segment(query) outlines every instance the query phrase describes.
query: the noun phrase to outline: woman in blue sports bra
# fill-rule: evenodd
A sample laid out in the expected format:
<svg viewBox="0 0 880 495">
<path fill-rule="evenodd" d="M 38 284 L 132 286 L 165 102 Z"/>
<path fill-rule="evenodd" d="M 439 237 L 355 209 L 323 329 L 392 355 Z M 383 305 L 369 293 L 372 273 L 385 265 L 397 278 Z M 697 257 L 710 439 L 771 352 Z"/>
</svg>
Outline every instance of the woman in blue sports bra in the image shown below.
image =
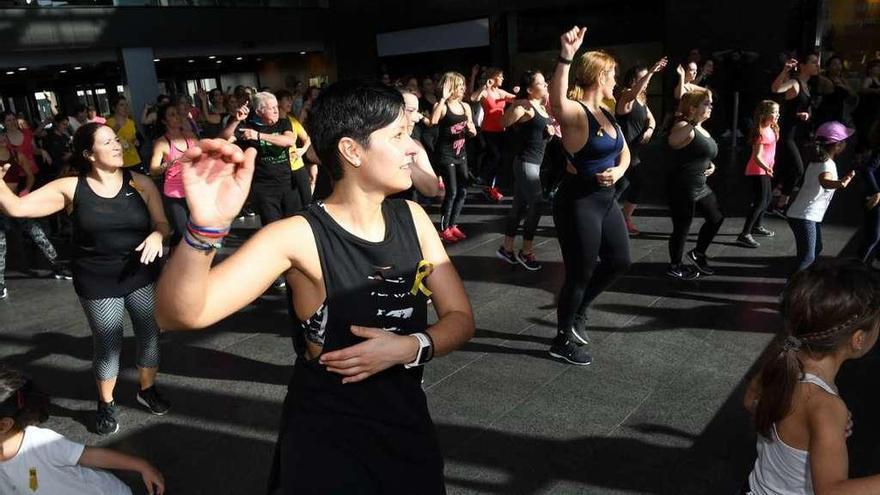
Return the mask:
<svg viewBox="0 0 880 495">
<path fill-rule="evenodd" d="M 587 365 L 593 361 L 587 347 L 589 340 L 586 330 L 586 312 L 591 302 L 617 279 L 630 266 L 629 239 L 624 218 L 614 199 L 614 185 L 625 173 L 630 161 L 630 155 L 621 129 L 617 124 L 612 113 L 602 104 L 602 100 L 611 98 L 615 83 L 616 61 L 602 51 L 589 51 L 579 57 L 574 69 L 575 85 L 568 95 L 569 68 L 586 32 L 586 28 L 575 27 L 561 36 L 562 48 L 550 87 L 550 105 L 562 128 L 562 141 L 568 160 L 564 177 L 557 193 L 553 214 L 565 268 L 565 280 L 560 292 L 557 313 L 557 334 L 549 351 L 552 356 L 572 364 Z"/>
</svg>

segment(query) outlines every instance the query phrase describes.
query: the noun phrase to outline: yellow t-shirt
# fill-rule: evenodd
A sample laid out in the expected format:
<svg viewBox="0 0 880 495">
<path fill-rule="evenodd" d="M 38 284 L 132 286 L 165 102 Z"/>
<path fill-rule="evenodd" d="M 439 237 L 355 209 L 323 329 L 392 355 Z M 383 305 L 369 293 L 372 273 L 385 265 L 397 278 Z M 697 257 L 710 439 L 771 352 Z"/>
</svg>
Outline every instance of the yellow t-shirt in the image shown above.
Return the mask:
<svg viewBox="0 0 880 495">
<path fill-rule="evenodd" d="M 137 140 L 137 133 L 134 121 L 128 117 L 125 122 L 116 133 L 123 147 L 123 157 L 124 167 L 130 167 L 140 164 L 141 160 L 135 144 Z M 115 129 L 116 125 L 115 117 L 111 117 L 107 119 L 106 125 Z"/>
<path fill-rule="evenodd" d="M 305 164 L 302 157 L 298 156 L 296 150 L 297 146 L 295 145 L 289 148 L 291 170 L 294 171 L 303 168 Z M 303 125 L 294 117 L 292 115 L 288 115 L 294 135 L 298 142 L 298 137 L 305 132 Z"/>
</svg>

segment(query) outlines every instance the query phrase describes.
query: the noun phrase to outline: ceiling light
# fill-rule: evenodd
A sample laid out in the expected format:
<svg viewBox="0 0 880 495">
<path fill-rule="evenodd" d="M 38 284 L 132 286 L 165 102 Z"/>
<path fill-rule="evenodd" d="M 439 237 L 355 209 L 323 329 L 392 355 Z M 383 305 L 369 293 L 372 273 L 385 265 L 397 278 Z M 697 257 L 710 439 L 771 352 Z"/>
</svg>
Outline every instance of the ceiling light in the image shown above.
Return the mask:
<svg viewBox="0 0 880 495">
<path fill-rule="evenodd" d="M 154 57 L 153 62 L 159 62 L 160 60 L 159 58 L 155 58 Z"/>
<path fill-rule="evenodd" d="M 299 53 L 300 55 L 304 55 L 307 53 L 304 51 L 300 51 Z"/>
<path fill-rule="evenodd" d="M 209 58 L 207 59 L 211 59 L 212 60 L 216 58 L 216 57 L 212 55 L 207 57 Z"/>
<path fill-rule="evenodd" d="M 188 63 L 194 63 L 194 59 L 190 59 L 189 58 Z"/>
<path fill-rule="evenodd" d="M 218 64 L 222 63 L 222 60 L 217 60 L 216 63 Z"/>
<path fill-rule="evenodd" d="M 76 66 L 75 65 L 74 70 L 80 70 L 83 68 L 80 66 Z"/>
<path fill-rule="evenodd" d="M 243 60 L 243 57 L 239 56 L 238 58 L 237 56 L 235 60 L 239 61 Z"/>
<path fill-rule="evenodd" d="M 59 73 L 63 74 L 67 73 L 67 70 L 60 70 Z"/>
<path fill-rule="evenodd" d="M 7 71 L 6 74 L 9 75 L 15 74 L 15 71 Z"/>
<path fill-rule="evenodd" d="M 18 71 L 25 71 L 28 69 L 25 67 L 22 67 L 18 68 Z"/>
</svg>

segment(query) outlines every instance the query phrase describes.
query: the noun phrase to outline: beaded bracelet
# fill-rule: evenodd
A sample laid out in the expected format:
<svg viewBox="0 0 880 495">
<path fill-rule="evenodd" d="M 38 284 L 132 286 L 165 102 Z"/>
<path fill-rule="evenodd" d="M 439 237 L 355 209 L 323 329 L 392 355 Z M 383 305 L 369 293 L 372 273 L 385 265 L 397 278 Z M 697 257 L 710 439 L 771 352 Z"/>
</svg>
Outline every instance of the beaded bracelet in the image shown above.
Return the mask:
<svg viewBox="0 0 880 495">
<path fill-rule="evenodd" d="M 187 223 L 187 231 L 196 236 L 210 238 L 222 238 L 228 235 L 232 227 L 228 227 L 223 229 L 215 229 L 198 226 L 189 221 Z"/>
<path fill-rule="evenodd" d="M 201 240 L 194 236 L 191 232 L 188 231 L 184 233 L 183 238 L 187 245 L 194 249 L 201 251 L 208 251 L 220 249 L 222 246 L 222 238 L 220 241 L 211 243 L 205 242 Z"/>
</svg>

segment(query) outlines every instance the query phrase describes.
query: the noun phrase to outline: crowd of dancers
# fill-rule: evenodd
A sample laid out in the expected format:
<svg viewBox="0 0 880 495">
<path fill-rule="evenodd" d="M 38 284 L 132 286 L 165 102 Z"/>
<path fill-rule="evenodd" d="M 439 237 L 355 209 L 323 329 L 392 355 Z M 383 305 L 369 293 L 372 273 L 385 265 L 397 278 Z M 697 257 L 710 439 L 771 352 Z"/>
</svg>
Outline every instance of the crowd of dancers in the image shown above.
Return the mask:
<svg viewBox="0 0 880 495">
<path fill-rule="evenodd" d="M 552 214 L 565 269 L 550 355 L 574 366 L 591 364 L 588 309 L 631 265 L 630 236 L 639 234 L 634 215 L 650 183 L 640 156 L 652 139 L 663 148 L 662 179 L 672 221 L 667 276 L 687 281 L 714 274 L 707 251 L 725 219 L 710 183 L 719 146 L 707 127 L 717 97 L 707 83 L 715 62 L 684 61 L 676 68 L 675 109 L 659 124 L 647 102 L 648 84 L 669 65 L 665 56 L 650 66 L 635 65 L 618 76 L 618 61 L 602 50 L 578 54 L 588 30 L 577 26 L 561 35 L 561 50 L 552 73 L 529 70 L 507 91 L 502 69 L 474 67 L 468 80 L 460 73 L 377 82 L 344 81 L 322 88 L 212 90 L 173 98 L 162 96 L 134 122 L 126 99 L 120 98 L 106 119 L 85 106 L 53 118 L 50 126 L 31 126 L 12 114 L 4 115 L 5 134 L 0 137 L 0 220 L 18 224 L 45 256 L 56 278 L 71 279 L 94 337 L 94 370 L 98 398 L 93 431 L 106 436 L 119 430 L 115 397 L 125 313 L 131 317 L 137 341 L 138 402 L 155 415 L 168 414 L 172 406 L 157 389 L 160 330 L 201 330 L 242 309 L 272 287 L 288 286 L 292 306 L 296 359 L 282 418 L 268 493 L 445 493 L 442 456 L 421 386 L 423 365 L 462 346 L 474 333 L 474 317 L 462 283 L 443 246 L 468 237 L 459 221 L 472 184 L 480 184 L 488 201 L 500 202 L 507 178 L 512 196 L 497 257 L 531 271 L 542 269 L 532 247 L 546 196 L 552 196 Z M 758 459 L 744 491 L 751 493 L 880 492 L 880 477 L 848 480 L 846 461 L 847 412 L 833 382 L 841 363 L 869 352 L 880 331 L 880 276 L 871 269 L 880 235 L 880 128 L 880 61 L 868 61 L 863 86 L 853 90 L 843 75 L 842 58 L 832 57 L 822 74 L 816 54 L 788 61 L 767 91 L 779 95 L 757 103 L 748 136 L 751 151 L 743 169 L 755 191 L 737 244 L 758 249 L 758 238 L 775 235 L 761 223 L 766 211 L 786 217 L 797 244 L 796 265 L 780 303 L 785 325 L 744 399 L 759 428 Z M 0 371 L 0 487 L 13 493 L 49 487 L 47 493 L 129 493 L 129 489 L 102 468 L 141 472 L 149 493 L 164 493 L 163 477 L 149 462 L 117 452 L 78 445 L 35 425 L 45 418 L 48 400 L 21 372 L 4 367 Z M 858 168 L 866 180 L 865 239 L 857 261 L 815 262 L 822 250 L 821 224 L 835 190 L 849 186 Z M 213 262 L 237 217 L 258 214 L 262 227 L 229 257 Z M 64 267 L 38 219 L 48 217 L 52 233 L 71 232 L 72 262 Z M 685 251 L 695 213 L 705 216 L 694 247 Z M 433 222 L 420 205 L 439 201 L 439 223 Z M 437 311 L 437 323 L 427 325 L 428 302 Z M 8 295 L 0 262 L 0 298 Z M 840 156 L 846 156 L 848 173 L 838 171 Z M 0 260 L 6 256 L 5 234 L 0 239 Z M 857 152 L 843 154 L 852 140 Z"/>
</svg>

